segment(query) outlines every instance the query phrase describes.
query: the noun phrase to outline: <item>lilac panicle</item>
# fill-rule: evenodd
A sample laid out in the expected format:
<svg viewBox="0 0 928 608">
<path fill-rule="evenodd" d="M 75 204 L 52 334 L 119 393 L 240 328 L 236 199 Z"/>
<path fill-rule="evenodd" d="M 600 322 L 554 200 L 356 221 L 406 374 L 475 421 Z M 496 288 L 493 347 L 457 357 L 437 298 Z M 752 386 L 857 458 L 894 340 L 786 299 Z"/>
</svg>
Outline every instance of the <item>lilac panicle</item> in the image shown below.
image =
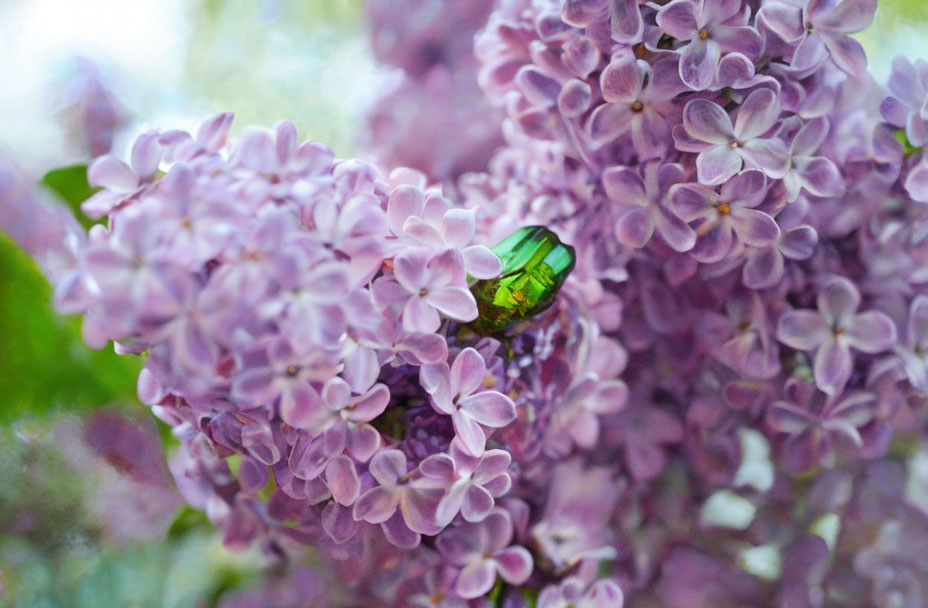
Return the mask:
<svg viewBox="0 0 928 608">
<path fill-rule="evenodd" d="M 502 0 L 495 5 L 421 2 L 370 5 L 373 45 L 382 60 L 402 68 L 404 85 L 375 110 L 365 150 L 385 164 L 417 164 L 387 172 L 365 161 L 337 159 L 325 145 L 300 141 L 289 122 L 229 138 L 230 114 L 208 119 L 196 134 L 153 130 L 139 137 L 128 161 L 105 155 L 91 165 L 91 181 L 104 187 L 84 208 L 108 223 L 75 236 L 55 298 L 62 311 L 83 313 L 87 341 L 146 356 L 138 392 L 182 442 L 172 467 L 184 496 L 211 517 L 234 546 L 256 539 L 300 557 L 299 545 L 312 545 L 358 605 L 474 606 L 539 606 L 704 605 L 852 605 L 926 596 L 918 554 L 895 542 L 927 528 L 920 442 L 925 424 L 928 272 L 928 159 L 924 154 L 925 63 L 913 58 L 896 60 L 888 94 L 869 76 L 855 35 L 874 19 L 874 0 Z M 482 338 L 467 326 L 479 313 L 472 281 L 497 277 L 504 265 L 489 248 L 523 226 L 544 226 L 576 250 L 575 266 L 550 309 L 499 334 Z M 469 146 L 470 124 L 489 136 L 487 147 Z"/>
</svg>

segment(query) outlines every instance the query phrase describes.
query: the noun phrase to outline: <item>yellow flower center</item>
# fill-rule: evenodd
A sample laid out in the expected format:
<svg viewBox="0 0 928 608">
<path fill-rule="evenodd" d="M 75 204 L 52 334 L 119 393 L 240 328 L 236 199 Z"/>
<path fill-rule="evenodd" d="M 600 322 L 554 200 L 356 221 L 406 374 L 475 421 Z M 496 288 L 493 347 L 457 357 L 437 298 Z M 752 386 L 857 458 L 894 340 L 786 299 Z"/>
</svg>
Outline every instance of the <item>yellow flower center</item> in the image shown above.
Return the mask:
<svg viewBox="0 0 928 608">
<path fill-rule="evenodd" d="M 709 33 L 707 29 L 703 28 L 699 31 L 698 35 L 701 40 L 705 40 L 709 38 Z"/>
</svg>

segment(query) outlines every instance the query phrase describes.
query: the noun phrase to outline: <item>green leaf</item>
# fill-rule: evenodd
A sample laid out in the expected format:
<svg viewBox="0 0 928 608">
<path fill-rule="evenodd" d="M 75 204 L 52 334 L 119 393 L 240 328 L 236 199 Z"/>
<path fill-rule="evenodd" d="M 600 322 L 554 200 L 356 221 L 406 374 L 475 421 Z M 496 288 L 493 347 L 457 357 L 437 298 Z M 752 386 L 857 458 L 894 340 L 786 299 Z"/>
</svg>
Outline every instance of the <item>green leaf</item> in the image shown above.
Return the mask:
<svg viewBox="0 0 928 608">
<path fill-rule="evenodd" d="M 81 342 L 79 318 L 63 318 L 54 311 L 51 302 L 52 288 L 31 258 L 8 237 L 0 232 L 0 369 L 0 395 L 4 396 L 0 408 L 0 423 L 9 422 L 25 415 L 42 415 L 55 411 L 93 408 L 112 403 L 136 402 L 136 381 L 143 362 L 140 357 L 117 355 L 110 347 L 97 351 L 89 348 Z"/>
<path fill-rule="evenodd" d="M 105 222 L 105 220 L 93 220 L 84 215 L 80 207 L 83 202 L 101 189 L 91 187 L 87 178 L 87 164 L 78 164 L 55 169 L 49 172 L 38 182 L 49 189 L 70 207 L 76 218 L 84 228 L 88 229 L 96 224 Z"/>
<path fill-rule="evenodd" d="M 193 532 L 204 530 L 210 530 L 211 526 L 204 512 L 193 508 L 185 504 L 178 512 L 171 524 L 168 530 L 166 537 L 169 541 L 178 541 Z"/>
</svg>

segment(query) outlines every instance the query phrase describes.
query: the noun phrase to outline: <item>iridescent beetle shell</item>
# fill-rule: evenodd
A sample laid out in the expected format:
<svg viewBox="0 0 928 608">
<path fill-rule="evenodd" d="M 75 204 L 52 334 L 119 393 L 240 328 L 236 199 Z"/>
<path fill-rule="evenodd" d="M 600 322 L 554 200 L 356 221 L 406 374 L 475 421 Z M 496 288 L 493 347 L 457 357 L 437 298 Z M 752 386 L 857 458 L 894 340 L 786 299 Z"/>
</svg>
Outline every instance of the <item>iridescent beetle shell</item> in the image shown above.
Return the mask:
<svg viewBox="0 0 928 608">
<path fill-rule="evenodd" d="M 576 259 L 574 248 L 561 242 L 556 234 L 543 226 L 527 226 L 520 229 L 492 248 L 502 261 L 503 271 L 498 278 L 478 281 L 470 288 L 477 302 L 479 317 L 469 325 L 475 332 L 485 335 L 500 333 L 520 322 L 541 313 L 553 304 L 562 285 L 574 267 Z"/>
</svg>

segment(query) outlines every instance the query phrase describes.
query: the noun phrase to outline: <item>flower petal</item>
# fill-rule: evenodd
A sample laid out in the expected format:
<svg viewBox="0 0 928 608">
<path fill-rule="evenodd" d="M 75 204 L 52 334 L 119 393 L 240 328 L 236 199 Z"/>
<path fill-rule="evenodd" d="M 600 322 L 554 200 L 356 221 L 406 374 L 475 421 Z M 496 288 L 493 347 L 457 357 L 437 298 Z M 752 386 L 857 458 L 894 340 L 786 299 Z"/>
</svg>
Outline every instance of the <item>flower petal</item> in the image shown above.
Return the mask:
<svg viewBox="0 0 928 608">
<path fill-rule="evenodd" d="M 461 252 L 464 258 L 467 273 L 478 279 L 489 279 L 497 277 L 502 271 L 502 263 L 498 256 L 490 249 L 482 245 L 476 245 L 464 248 Z"/>
<path fill-rule="evenodd" d="M 344 506 L 350 506 L 357 500 L 360 493 L 361 485 L 353 462 L 348 456 L 339 455 L 328 462 L 324 471 L 326 483 L 335 501 Z"/>
<path fill-rule="evenodd" d="M 617 166 L 606 169 L 601 176 L 604 189 L 608 197 L 615 202 L 645 206 L 650 204 L 643 181 L 636 171 L 628 167 Z"/>
<path fill-rule="evenodd" d="M 863 352 L 870 353 L 877 353 L 888 349 L 897 339 L 896 327 L 891 318 L 882 312 L 874 311 L 868 311 L 855 316 L 852 324 L 847 327 L 844 336 L 849 345 Z"/>
<path fill-rule="evenodd" d="M 777 326 L 776 335 L 778 340 L 794 349 L 808 351 L 817 347 L 830 336 L 830 328 L 822 315 L 814 311 L 806 310 L 792 310 L 783 313 L 780 317 Z"/>
<path fill-rule="evenodd" d="M 630 103 L 635 101 L 640 97 L 643 84 L 643 77 L 642 70 L 634 59 L 624 59 L 614 58 L 603 71 L 600 77 L 600 82 L 603 98 L 610 103 Z"/>
<path fill-rule="evenodd" d="M 441 223 L 441 234 L 447 246 L 455 248 L 463 248 L 471 242 L 474 236 L 475 230 L 475 209 L 454 208 L 447 211 L 444 216 Z"/>
<path fill-rule="evenodd" d="M 389 197 L 387 207 L 387 216 L 389 225 L 394 234 L 399 235 L 403 234 L 403 226 L 408 217 L 421 215 L 424 208 L 424 198 L 421 190 L 413 186 L 407 185 L 400 185 L 393 189 Z"/>
<path fill-rule="evenodd" d="M 842 277 L 833 277 L 825 282 L 819 291 L 817 298 L 817 306 L 822 316 L 829 325 L 836 328 L 845 328 L 850 322 L 854 314 L 859 308 L 861 301 L 861 294 L 855 285 L 847 279 Z"/>
<path fill-rule="evenodd" d="M 407 461 L 405 455 L 400 450 L 394 449 L 387 449 L 379 452 L 372 458 L 369 469 L 370 472 L 381 485 L 392 485 L 397 483 L 400 477 L 407 473 Z"/>
<path fill-rule="evenodd" d="M 112 156 L 105 155 L 97 158 L 89 165 L 87 177 L 91 186 L 105 188 L 119 192 L 128 192 L 138 187 L 138 177 L 127 164 Z"/>
<path fill-rule="evenodd" d="M 486 518 L 494 506 L 495 501 L 491 494 L 485 489 L 477 484 L 472 483 L 467 485 L 461 506 L 461 514 L 464 519 L 469 522 L 479 522 Z"/>
<path fill-rule="evenodd" d="M 462 598 L 469 599 L 481 597 L 491 590 L 496 580 L 496 571 L 493 560 L 478 558 L 464 567 L 458 576 L 454 589 L 456 594 Z"/>
<path fill-rule="evenodd" d="M 448 286 L 429 292 L 423 300 L 446 316 L 455 320 L 466 322 L 474 320 L 479 316 L 475 298 L 469 290 L 463 287 Z M 439 327 L 435 327 L 429 331 L 434 331 Z"/>
<path fill-rule="evenodd" d="M 764 134 L 776 123 L 780 113 L 779 105 L 777 101 L 776 93 L 770 89 L 764 88 L 755 90 L 746 98 L 738 111 L 734 126 L 734 133 L 739 139 L 746 140 L 754 139 Z"/>
<path fill-rule="evenodd" d="M 754 139 L 747 142 L 737 150 L 748 166 L 760 169 L 768 176 L 775 179 L 782 179 L 786 174 L 789 168 L 789 154 L 787 146 L 781 139 Z"/>
<path fill-rule="evenodd" d="M 712 186 L 723 184 L 729 180 L 741 170 L 743 163 L 742 156 L 734 149 L 727 146 L 718 145 L 699 153 L 696 162 L 698 180 L 702 184 Z"/>
<path fill-rule="evenodd" d="M 496 391 L 486 391 L 481 393 L 474 394 L 467 397 L 459 402 L 459 408 L 482 425 L 494 428 L 500 428 L 512 422 L 516 417 L 515 405 L 510 398 Z"/>
<path fill-rule="evenodd" d="M 398 254 L 394 260 L 394 275 L 397 280 L 409 293 L 418 294 L 420 290 L 428 286 L 429 278 L 428 270 L 429 256 L 427 251 L 420 249 L 406 249 Z"/>
<path fill-rule="evenodd" d="M 528 550 L 520 546 L 511 546 L 496 555 L 500 576 L 507 582 L 513 585 L 519 585 L 525 582 L 531 574 L 533 569 L 533 560 L 531 555 Z"/>
<path fill-rule="evenodd" d="M 658 13 L 656 19 L 658 26 L 668 35 L 679 40 L 690 40 L 696 37 L 700 26 L 697 17 L 695 3 L 688 0 L 675 0 L 662 8 Z"/>
<path fill-rule="evenodd" d="M 358 521 L 366 521 L 370 523 L 381 523 L 386 521 L 394 515 L 399 503 L 399 498 L 396 491 L 379 486 L 367 491 L 358 498 L 353 507 L 353 518 Z"/>
<path fill-rule="evenodd" d="M 731 220 L 735 231 L 742 242 L 750 246 L 761 247 L 774 243 L 779 237 L 780 231 L 774 219 L 764 212 L 754 209 L 736 208 L 731 211 Z"/>
<path fill-rule="evenodd" d="M 467 397 L 479 388 L 486 374 L 486 365 L 482 356 L 473 348 L 469 347 L 461 351 L 455 359 L 451 367 L 450 377 L 452 394 L 459 398 Z"/>
<path fill-rule="evenodd" d="M 680 77 L 685 84 L 695 90 L 704 90 L 710 87 L 715 82 L 721 56 L 721 46 L 713 40 L 702 40 L 697 38 L 689 43 L 681 52 L 680 63 Z"/>
<path fill-rule="evenodd" d="M 860 42 L 848 36 L 839 34 L 835 35 L 830 33 L 820 32 L 820 35 L 834 62 L 840 69 L 852 75 L 863 74 L 867 68 L 867 61 L 866 54 Z"/>
<path fill-rule="evenodd" d="M 723 108 L 713 102 L 703 99 L 695 99 L 686 104 L 683 114 L 683 125 L 687 133 L 692 137 L 697 140 L 720 145 L 727 145 L 735 139 L 733 127 L 730 118 Z"/>
<path fill-rule="evenodd" d="M 485 448 L 486 438 L 485 433 L 478 423 L 465 412 L 458 410 L 452 414 L 452 421 L 456 436 L 462 450 L 472 456 L 477 457 L 483 454 Z"/>
<path fill-rule="evenodd" d="M 849 347 L 841 341 L 829 337 L 822 344 L 816 353 L 813 369 L 813 373 L 816 384 L 822 391 L 830 395 L 837 395 L 844 387 L 851 374 L 852 368 L 852 357 Z"/>
</svg>

